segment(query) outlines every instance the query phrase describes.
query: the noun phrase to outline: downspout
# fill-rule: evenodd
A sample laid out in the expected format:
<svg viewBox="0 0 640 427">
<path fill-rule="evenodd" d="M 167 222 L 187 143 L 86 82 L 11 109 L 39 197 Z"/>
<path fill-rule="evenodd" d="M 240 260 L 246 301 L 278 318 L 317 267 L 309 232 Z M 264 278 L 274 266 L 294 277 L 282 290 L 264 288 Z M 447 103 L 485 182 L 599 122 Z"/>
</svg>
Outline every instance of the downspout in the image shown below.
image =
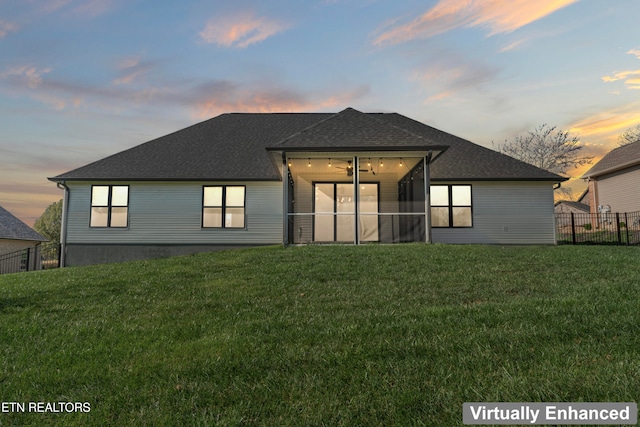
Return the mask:
<svg viewBox="0 0 640 427">
<path fill-rule="evenodd" d="M 554 245 L 557 245 L 557 231 L 558 233 L 557 217 L 555 214 L 555 207 L 554 210 L 554 216 L 553 214 L 554 220 Z M 553 184 L 553 189 L 552 193 L 553 197 L 554 200 L 551 202 L 555 202 L 555 190 L 561 188 L 561 182 L 558 182 Z M 555 206 L 555 203 L 552 204 Z"/>
<path fill-rule="evenodd" d="M 432 159 L 433 153 L 429 151 L 427 156 L 423 160 L 424 164 L 423 165 L 424 185 L 425 189 L 425 234 L 426 243 L 432 243 L 431 217 L 430 208 L 430 163 Z"/>
<path fill-rule="evenodd" d="M 286 153 L 282 151 L 282 169 L 283 195 L 283 246 L 287 246 L 289 242 L 288 229 L 289 231 L 288 222 L 289 218 L 288 205 L 289 205 L 288 201 L 289 173 L 287 160 Z"/>
<path fill-rule="evenodd" d="M 354 241 L 355 245 L 360 245 L 360 227 L 359 223 L 360 218 L 359 195 L 360 176 L 359 169 L 359 157 L 355 155 L 353 159 L 354 169 L 354 217 L 355 221 L 354 226 Z"/>
<path fill-rule="evenodd" d="M 60 267 L 66 267 L 66 251 L 67 229 L 67 223 L 69 196 L 69 189 L 63 180 L 62 182 L 57 183 L 57 188 L 64 190 L 63 204 L 62 211 L 61 223 L 60 242 Z"/>
</svg>

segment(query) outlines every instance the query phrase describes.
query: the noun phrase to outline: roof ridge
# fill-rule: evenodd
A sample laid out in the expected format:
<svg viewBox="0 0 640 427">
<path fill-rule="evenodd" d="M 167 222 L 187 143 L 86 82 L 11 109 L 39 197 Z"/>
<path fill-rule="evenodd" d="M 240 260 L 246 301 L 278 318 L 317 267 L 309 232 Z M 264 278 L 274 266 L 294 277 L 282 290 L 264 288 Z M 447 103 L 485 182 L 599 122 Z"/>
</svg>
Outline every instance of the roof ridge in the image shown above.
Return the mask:
<svg viewBox="0 0 640 427">
<path fill-rule="evenodd" d="M 373 119 L 383 123 L 387 125 L 389 125 L 401 131 L 414 137 L 416 137 L 420 139 L 427 140 L 423 135 L 420 135 L 410 131 L 404 128 L 375 116 L 379 116 L 384 117 L 385 113 L 362 113 Z M 395 113 L 388 113 L 391 114 L 397 114 Z"/>
<path fill-rule="evenodd" d="M 337 113 L 329 113 L 331 115 L 307 127 L 284 138 L 273 145 L 275 148 L 283 144 L 287 141 L 292 139 L 297 136 L 303 134 L 301 133 L 307 132 L 313 128 L 329 120 L 334 118 L 344 111 L 349 109 L 353 109 L 350 107 Z M 310 114 L 315 114 L 313 113 L 307 113 Z M 358 110 L 353 110 L 356 111 Z M 303 114 L 305 113 L 300 113 Z M 321 113 L 316 113 L 319 114 Z"/>
<path fill-rule="evenodd" d="M 354 112 L 368 118 L 369 119 L 375 121 L 384 126 L 389 126 L 415 138 L 423 140 L 428 140 L 424 136 L 417 134 L 386 120 L 382 119 L 386 113 L 365 113 L 356 109 L 351 107 L 348 107 L 323 119 L 279 141 L 273 146 L 274 148 L 280 146 L 299 135 L 301 135 L 326 122 L 337 118 L 345 114 Z"/>
<path fill-rule="evenodd" d="M 582 175 L 581 179 L 587 179 L 593 176 L 599 176 L 625 169 L 640 163 L 640 139 L 638 141 L 620 146 L 613 149 L 604 155 L 601 159 Z M 630 152 L 621 154 L 621 150 L 628 151 Z"/>
</svg>

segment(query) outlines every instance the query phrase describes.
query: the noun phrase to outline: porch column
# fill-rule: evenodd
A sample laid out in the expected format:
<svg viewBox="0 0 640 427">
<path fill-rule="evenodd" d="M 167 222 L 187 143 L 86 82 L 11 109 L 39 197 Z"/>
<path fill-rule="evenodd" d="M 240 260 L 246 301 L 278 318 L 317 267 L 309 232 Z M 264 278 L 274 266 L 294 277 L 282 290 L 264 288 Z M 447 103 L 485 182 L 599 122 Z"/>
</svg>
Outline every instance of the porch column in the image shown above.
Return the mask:
<svg viewBox="0 0 640 427">
<path fill-rule="evenodd" d="M 354 244 L 358 245 L 360 244 L 359 221 L 359 211 L 360 213 L 359 204 L 359 183 L 360 179 L 359 164 L 359 157 L 355 155 L 353 160 L 354 168 L 354 211 L 355 217 L 354 232 Z"/>
<path fill-rule="evenodd" d="M 288 191 L 289 183 L 288 166 L 287 162 L 286 153 L 282 153 L 282 171 L 283 195 L 283 245 L 287 246 L 289 241 L 288 230 Z"/>
<path fill-rule="evenodd" d="M 425 240 L 427 244 L 432 242 L 431 226 L 430 209 L 430 171 L 429 167 L 431 158 L 433 153 L 429 151 L 428 155 L 423 158 L 423 162 L 425 197 Z"/>
</svg>

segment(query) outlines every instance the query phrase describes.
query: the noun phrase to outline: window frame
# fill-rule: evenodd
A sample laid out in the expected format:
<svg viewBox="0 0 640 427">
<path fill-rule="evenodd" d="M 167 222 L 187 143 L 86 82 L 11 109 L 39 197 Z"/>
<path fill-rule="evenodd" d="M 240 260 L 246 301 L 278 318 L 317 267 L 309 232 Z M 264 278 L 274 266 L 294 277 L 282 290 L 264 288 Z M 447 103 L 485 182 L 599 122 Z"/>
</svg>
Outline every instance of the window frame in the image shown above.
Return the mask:
<svg viewBox="0 0 640 427">
<path fill-rule="evenodd" d="M 125 229 L 129 228 L 129 216 L 130 194 L 130 185 L 110 184 L 95 184 L 91 186 L 90 201 L 90 207 L 89 226 L 90 228 L 105 229 L 110 228 L 121 229 Z M 106 208 L 107 212 L 107 221 L 106 225 L 92 225 L 93 221 L 93 208 Z M 125 205 L 113 205 L 113 192 L 116 187 L 127 188 L 127 197 Z M 126 208 L 126 225 L 112 225 L 113 213 L 113 208 Z M 107 187 L 107 205 L 99 204 L 94 204 L 94 189 L 97 187 Z"/>
<path fill-rule="evenodd" d="M 442 204 L 433 204 L 431 200 L 430 201 L 430 205 L 431 213 L 430 211 L 431 227 L 434 228 L 474 228 L 473 211 L 473 186 L 470 184 L 431 184 L 430 193 L 430 198 L 431 199 L 432 187 L 438 186 L 441 187 L 447 187 L 448 202 L 446 205 Z M 469 187 L 469 205 L 463 204 L 454 204 L 453 197 L 453 187 Z M 454 225 L 454 208 L 469 208 L 470 212 L 470 225 Z M 441 225 L 433 225 L 433 208 L 447 208 L 448 212 L 448 225 L 445 226 Z"/>
<path fill-rule="evenodd" d="M 247 196 L 246 185 L 241 185 L 228 184 L 224 185 L 203 185 L 202 194 L 201 229 L 225 229 L 246 230 L 247 225 L 246 214 L 246 200 Z M 227 187 L 239 187 L 243 189 L 243 206 L 227 205 Z M 221 226 L 205 226 L 205 209 L 221 209 Z M 221 205 L 205 205 L 205 194 L 207 188 L 221 188 L 222 192 L 221 197 Z M 241 226 L 232 226 L 226 224 L 226 213 L 227 209 L 242 209 L 243 222 Z"/>
</svg>

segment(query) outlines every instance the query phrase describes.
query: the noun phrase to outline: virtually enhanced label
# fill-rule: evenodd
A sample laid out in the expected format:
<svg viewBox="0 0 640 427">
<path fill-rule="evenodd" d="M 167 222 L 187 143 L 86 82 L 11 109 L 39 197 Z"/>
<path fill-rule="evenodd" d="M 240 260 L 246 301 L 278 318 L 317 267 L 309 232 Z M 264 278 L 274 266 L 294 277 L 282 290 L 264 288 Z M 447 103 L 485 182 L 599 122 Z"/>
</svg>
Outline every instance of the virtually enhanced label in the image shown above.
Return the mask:
<svg viewBox="0 0 640 427">
<path fill-rule="evenodd" d="M 539 402 L 524 402 L 520 403 L 506 402 L 465 402 L 463 406 L 463 423 L 469 425 L 499 425 L 504 424 L 537 425 L 549 424 L 562 425 L 635 425 L 637 421 L 637 406 L 635 402 L 616 403 L 610 402 L 543 403 Z"/>
</svg>

